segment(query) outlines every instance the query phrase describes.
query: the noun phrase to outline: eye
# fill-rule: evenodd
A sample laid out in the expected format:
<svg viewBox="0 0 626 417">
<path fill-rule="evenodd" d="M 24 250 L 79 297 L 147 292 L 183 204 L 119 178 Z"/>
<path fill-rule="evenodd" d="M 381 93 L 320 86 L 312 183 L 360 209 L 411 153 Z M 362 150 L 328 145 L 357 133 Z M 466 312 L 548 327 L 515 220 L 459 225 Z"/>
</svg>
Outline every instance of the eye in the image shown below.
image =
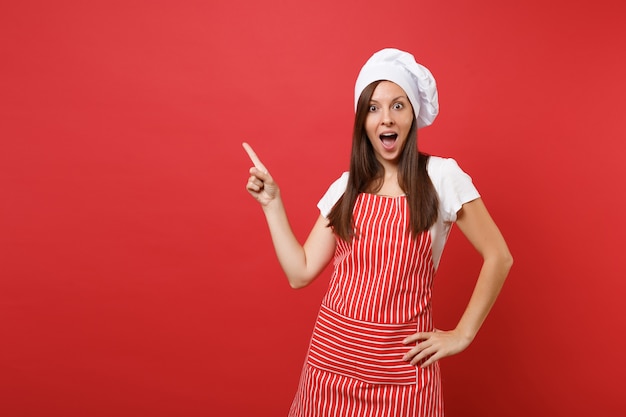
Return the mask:
<svg viewBox="0 0 626 417">
<path fill-rule="evenodd" d="M 370 105 L 368 109 L 369 112 L 375 112 L 377 110 L 377 106 L 373 105 Z"/>
<path fill-rule="evenodd" d="M 402 103 L 398 102 L 394 104 L 392 108 L 395 110 L 400 110 L 405 107 L 404 106 Z"/>
</svg>

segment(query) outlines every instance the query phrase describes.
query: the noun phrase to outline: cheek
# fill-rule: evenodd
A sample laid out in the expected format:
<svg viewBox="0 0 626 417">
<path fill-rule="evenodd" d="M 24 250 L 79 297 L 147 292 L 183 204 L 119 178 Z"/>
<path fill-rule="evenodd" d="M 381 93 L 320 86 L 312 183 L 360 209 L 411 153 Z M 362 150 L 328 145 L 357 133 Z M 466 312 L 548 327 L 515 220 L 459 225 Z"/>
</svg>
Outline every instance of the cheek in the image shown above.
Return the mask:
<svg viewBox="0 0 626 417">
<path fill-rule="evenodd" d="M 367 136 L 371 139 L 374 135 L 375 137 L 376 129 L 377 125 L 375 121 L 372 120 L 372 118 L 368 117 L 365 122 L 365 129 Z"/>
<path fill-rule="evenodd" d="M 408 135 L 409 131 L 410 131 L 414 121 L 413 117 L 412 116 L 403 120 L 403 129 L 406 135 Z"/>
</svg>

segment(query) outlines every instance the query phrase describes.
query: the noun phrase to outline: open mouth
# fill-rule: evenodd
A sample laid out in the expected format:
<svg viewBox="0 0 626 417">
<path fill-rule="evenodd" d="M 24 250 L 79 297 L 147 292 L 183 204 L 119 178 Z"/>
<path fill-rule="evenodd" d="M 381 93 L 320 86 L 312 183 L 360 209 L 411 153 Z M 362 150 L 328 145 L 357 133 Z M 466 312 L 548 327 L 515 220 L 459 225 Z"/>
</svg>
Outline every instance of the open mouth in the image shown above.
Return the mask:
<svg viewBox="0 0 626 417">
<path fill-rule="evenodd" d="M 379 136 L 379 137 L 382 143 L 385 148 L 392 148 L 396 141 L 398 136 L 396 133 L 384 133 L 380 135 Z"/>
</svg>

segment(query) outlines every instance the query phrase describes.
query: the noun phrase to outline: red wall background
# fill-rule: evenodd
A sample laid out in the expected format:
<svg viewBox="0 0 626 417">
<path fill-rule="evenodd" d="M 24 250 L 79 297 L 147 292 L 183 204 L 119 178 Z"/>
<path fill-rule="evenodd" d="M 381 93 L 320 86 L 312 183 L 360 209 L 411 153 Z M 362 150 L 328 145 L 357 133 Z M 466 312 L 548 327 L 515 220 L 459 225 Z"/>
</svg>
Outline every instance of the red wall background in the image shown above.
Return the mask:
<svg viewBox="0 0 626 417">
<path fill-rule="evenodd" d="M 279 270 L 260 209 L 244 190 L 249 163 L 240 143 L 250 141 L 281 186 L 295 232 L 304 240 L 317 215 L 316 202 L 328 186 L 347 167 L 353 111 L 353 83 L 360 67 L 373 52 L 388 45 L 412 51 L 434 73 L 440 88 L 441 114 L 435 125 L 421 132 L 420 147 L 430 153 L 454 157 L 473 177 L 517 260 L 502 294 L 474 344 L 464 354 L 442 361 L 447 416 L 624 416 L 625 327 L 624 188 L 626 35 L 623 2 L 461 0 L 380 2 L 360 1 L 261 2 L 250 0 L 217 1 L 24 1 L 2 4 L 0 17 L 0 413 L 4 416 L 285 416 L 294 393 L 318 305 L 328 281 L 329 271 L 307 290 L 292 291 Z M 456 230 L 446 250 L 436 284 L 435 318 L 438 328 L 452 327 L 463 310 L 480 264 L 477 256 Z"/>
</svg>

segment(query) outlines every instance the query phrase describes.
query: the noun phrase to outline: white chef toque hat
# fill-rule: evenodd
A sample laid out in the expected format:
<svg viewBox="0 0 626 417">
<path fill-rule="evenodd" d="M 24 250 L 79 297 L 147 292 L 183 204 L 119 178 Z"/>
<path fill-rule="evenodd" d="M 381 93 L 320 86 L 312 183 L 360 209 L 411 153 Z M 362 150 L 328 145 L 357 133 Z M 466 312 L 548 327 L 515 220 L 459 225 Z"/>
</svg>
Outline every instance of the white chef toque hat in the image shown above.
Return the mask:
<svg viewBox="0 0 626 417">
<path fill-rule="evenodd" d="M 436 117 L 439 111 L 438 96 L 435 79 L 427 68 L 417 63 L 412 54 L 393 48 L 386 48 L 375 53 L 363 66 L 358 76 L 355 86 L 355 111 L 360 96 L 363 90 L 374 81 L 385 80 L 393 82 L 400 86 L 406 93 L 414 111 L 418 128 L 430 125 Z"/>
</svg>

